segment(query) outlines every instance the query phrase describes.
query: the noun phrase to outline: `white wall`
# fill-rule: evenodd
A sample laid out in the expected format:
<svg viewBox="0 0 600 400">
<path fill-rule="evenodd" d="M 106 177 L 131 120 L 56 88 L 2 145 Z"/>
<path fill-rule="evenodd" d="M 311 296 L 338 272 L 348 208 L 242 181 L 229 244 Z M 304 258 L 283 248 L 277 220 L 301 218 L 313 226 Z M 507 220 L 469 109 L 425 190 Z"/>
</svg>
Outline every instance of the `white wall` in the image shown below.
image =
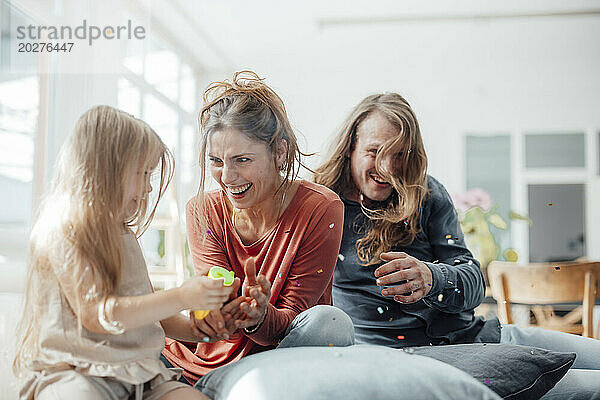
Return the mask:
<svg viewBox="0 0 600 400">
<path fill-rule="evenodd" d="M 262 2 L 249 4 L 233 1 L 223 5 L 203 3 L 203 13 L 198 12 L 198 19 L 235 63 L 233 69 L 252 68 L 267 79 L 283 97 L 294 124 L 308 139 L 310 150 L 317 150 L 342 121 L 351 107 L 367 94 L 380 91 L 397 91 L 408 99 L 419 117 L 427 146 L 432 173 L 440 177 L 451 190 L 461 190 L 463 183 L 462 135 L 467 132 L 531 130 L 581 130 L 591 127 L 600 128 L 600 79 L 597 74 L 600 69 L 600 15 L 477 20 L 424 21 L 347 25 L 319 27 L 318 23 L 336 10 L 305 9 L 318 3 L 303 7 Z M 524 7 L 521 2 L 508 2 L 501 10 L 492 2 L 460 2 L 465 10 L 435 11 L 443 2 L 431 2 L 427 5 L 404 1 L 395 3 L 375 2 L 376 10 L 363 8 L 363 12 L 383 17 L 404 16 L 415 14 L 427 17 L 456 14 L 498 14 L 512 12 L 543 12 L 557 9 L 557 3 L 572 9 L 588 8 L 600 2 L 528 2 L 529 7 Z M 338 16 L 358 14 L 356 4 L 351 2 L 349 6 L 339 3 Z"/>
<path fill-rule="evenodd" d="M 408 99 L 419 118 L 429 158 L 430 172 L 444 183 L 450 192 L 463 191 L 465 183 L 464 134 L 575 131 L 594 133 L 600 131 L 600 20 L 600 1 L 502 1 L 421 2 L 401 1 L 342 2 L 337 1 L 294 4 L 259 1 L 197 2 L 193 17 L 232 60 L 231 70 L 253 69 L 267 80 L 283 98 L 294 126 L 306 137 L 307 151 L 322 151 L 351 108 L 366 95 L 383 91 L 396 91 Z M 600 211 L 592 205 L 599 203 L 600 177 L 589 176 L 586 217 L 588 257 L 600 258 Z M 517 195 L 513 208 L 526 213 L 526 200 Z M 570 12 L 574 15 L 517 17 L 521 15 L 539 15 Z M 527 234 L 522 231 L 518 238 L 524 242 Z M 575 15 L 587 9 L 589 15 Z"/>
</svg>

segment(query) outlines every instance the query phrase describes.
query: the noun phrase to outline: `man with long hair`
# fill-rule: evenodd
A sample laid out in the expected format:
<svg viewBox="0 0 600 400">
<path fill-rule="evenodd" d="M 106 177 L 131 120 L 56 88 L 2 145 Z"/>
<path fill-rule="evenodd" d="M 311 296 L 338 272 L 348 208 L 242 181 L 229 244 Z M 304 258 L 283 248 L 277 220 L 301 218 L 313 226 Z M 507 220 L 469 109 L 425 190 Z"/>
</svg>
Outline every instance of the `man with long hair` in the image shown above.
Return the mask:
<svg viewBox="0 0 600 400">
<path fill-rule="evenodd" d="M 474 316 L 474 310 L 484 298 L 484 283 L 479 264 L 465 245 L 457 214 L 449 195 L 441 183 L 427 174 L 427 158 L 416 116 L 407 101 L 396 93 L 367 96 L 352 111 L 334 140 L 331 153 L 315 172 L 315 182 L 328 187 L 339 195 L 345 206 L 343 237 L 333 283 L 333 303 L 353 318 L 356 342 L 396 347 L 484 342 L 528 345 L 557 351 L 576 352 L 577 358 L 573 367 L 548 395 L 563 399 L 575 394 L 583 398 L 595 398 L 600 395 L 600 341 L 538 328 L 522 328 L 512 325 L 501 326 L 496 318 L 489 320 Z"/>
</svg>

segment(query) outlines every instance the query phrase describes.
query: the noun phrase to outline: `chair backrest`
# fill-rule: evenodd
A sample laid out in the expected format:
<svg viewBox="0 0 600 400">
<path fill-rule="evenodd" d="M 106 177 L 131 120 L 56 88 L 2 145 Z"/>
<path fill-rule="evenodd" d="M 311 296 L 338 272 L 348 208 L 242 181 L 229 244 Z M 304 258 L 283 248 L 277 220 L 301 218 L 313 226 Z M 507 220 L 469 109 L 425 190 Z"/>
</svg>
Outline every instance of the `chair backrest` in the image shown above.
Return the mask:
<svg viewBox="0 0 600 400">
<path fill-rule="evenodd" d="M 579 302 L 583 303 L 583 335 L 591 338 L 593 326 L 593 309 L 595 298 L 600 295 L 598 288 L 598 282 L 600 278 L 600 262 L 535 263 L 523 265 L 507 262 L 493 261 L 488 266 L 488 275 L 493 297 L 498 303 L 499 319 L 504 323 L 512 323 L 512 316 L 510 310 L 510 303 L 537 304 L 551 304 L 556 303 Z"/>
</svg>

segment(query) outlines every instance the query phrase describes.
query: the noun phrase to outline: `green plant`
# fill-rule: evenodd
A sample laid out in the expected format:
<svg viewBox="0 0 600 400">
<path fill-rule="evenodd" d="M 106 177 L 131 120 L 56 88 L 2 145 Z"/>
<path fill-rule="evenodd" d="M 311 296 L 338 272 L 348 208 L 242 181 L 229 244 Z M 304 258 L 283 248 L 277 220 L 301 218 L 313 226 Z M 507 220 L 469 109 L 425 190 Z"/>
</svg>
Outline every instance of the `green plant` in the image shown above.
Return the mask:
<svg viewBox="0 0 600 400">
<path fill-rule="evenodd" d="M 518 254 L 513 248 L 508 247 L 503 250 L 493 234 L 494 228 L 501 230 L 508 230 L 508 224 L 504 218 L 499 214 L 497 205 L 493 205 L 490 195 L 481 189 L 472 189 L 464 193 L 452 197 L 458 212 L 459 219 L 465 238 L 466 245 L 480 263 L 482 268 L 486 268 L 491 261 L 499 259 L 501 254 L 504 260 L 514 262 L 518 261 Z M 530 224 L 531 220 L 526 216 L 510 210 L 508 217 L 509 220 L 514 220 L 526 222 Z"/>
</svg>

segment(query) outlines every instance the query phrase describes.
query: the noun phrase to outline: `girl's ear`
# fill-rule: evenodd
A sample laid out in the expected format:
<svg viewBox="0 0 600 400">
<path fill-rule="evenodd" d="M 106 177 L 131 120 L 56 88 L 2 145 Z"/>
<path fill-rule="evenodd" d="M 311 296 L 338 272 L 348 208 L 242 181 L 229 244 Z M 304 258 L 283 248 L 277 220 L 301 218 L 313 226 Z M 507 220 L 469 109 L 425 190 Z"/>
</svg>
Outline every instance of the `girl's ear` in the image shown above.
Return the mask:
<svg viewBox="0 0 600 400">
<path fill-rule="evenodd" d="M 282 170 L 283 166 L 284 165 L 287 158 L 288 150 L 288 143 L 285 139 L 281 139 L 277 145 L 275 157 L 275 163 L 278 170 Z"/>
</svg>

